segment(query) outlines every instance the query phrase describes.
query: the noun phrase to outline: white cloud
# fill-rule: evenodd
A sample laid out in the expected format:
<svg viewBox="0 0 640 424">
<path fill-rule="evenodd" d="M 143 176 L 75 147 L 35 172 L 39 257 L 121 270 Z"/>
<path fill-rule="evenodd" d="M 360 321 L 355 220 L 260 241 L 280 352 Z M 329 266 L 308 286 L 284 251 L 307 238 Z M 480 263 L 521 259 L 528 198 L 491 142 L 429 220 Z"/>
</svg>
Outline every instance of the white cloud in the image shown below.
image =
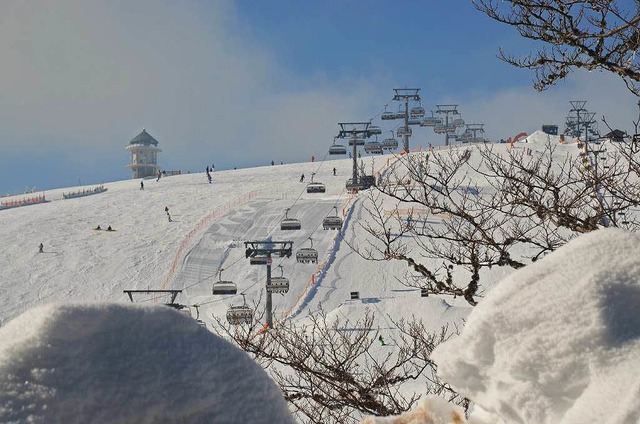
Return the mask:
<svg viewBox="0 0 640 424">
<path fill-rule="evenodd" d="M 563 130 L 565 119 L 571 109 L 570 100 L 587 100 L 586 108 L 591 112 L 595 112 L 599 130 L 604 133 L 609 132 L 601 120 L 604 115 L 612 128 L 618 128 L 631 132 L 633 128 L 632 121 L 638 119 L 638 98 L 630 93 L 620 79 L 608 73 L 579 71 L 570 75 L 567 80 L 541 93 L 537 92 L 531 87 L 522 87 L 508 88 L 495 92 L 469 95 L 466 101 L 460 101 L 460 110 L 468 122 L 485 122 L 486 135 L 491 139 L 507 138 L 523 131 L 530 133 L 541 128 L 543 124 L 557 124 Z"/>
<path fill-rule="evenodd" d="M 257 40 L 250 38 L 228 2 L 184 3 L 150 1 L 89 3 L 81 1 L 33 2 L 10 0 L 0 3 L 0 56 L 3 60 L 5 76 L 0 82 L 0 149 L 30 149 L 46 143 L 69 148 L 106 150 L 126 161 L 124 145 L 144 127 L 159 140 L 164 164 L 193 169 L 226 156 L 230 161 L 270 159 L 295 160 L 326 150 L 340 120 L 363 119 L 361 107 L 376 101 L 368 93 L 374 91 L 367 82 L 337 81 L 315 78 L 304 80 L 279 66 L 277 58 Z"/>
</svg>

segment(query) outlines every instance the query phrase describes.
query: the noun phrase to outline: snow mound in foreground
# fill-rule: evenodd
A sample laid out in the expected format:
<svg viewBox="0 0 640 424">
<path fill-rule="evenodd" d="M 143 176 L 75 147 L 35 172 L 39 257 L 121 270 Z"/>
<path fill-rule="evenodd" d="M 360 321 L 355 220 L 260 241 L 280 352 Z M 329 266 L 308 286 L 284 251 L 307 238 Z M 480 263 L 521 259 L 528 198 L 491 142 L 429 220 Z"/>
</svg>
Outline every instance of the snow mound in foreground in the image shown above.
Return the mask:
<svg viewBox="0 0 640 424">
<path fill-rule="evenodd" d="M 0 330 L 0 422 L 71 423 L 189 423 L 210 422 L 257 423 L 292 422 L 281 392 L 264 371 L 242 351 L 197 325 L 195 321 L 165 306 L 142 306 L 122 304 L 69 304 L 42 306 L 28 311 L 10 322 Z"/>
<path fill-rule="evenodd" d="M 640 256 L 640 237 L 622 230 L 606 229 L 581 236 L 541 260 L 514 273 L 495 286 L 485 299 L 471 313 L 461 335 L 439 346 L 433 354 L 441 377 L 485 410 L 499 415 L 508 423 L 564 424 L 575 423 L 640 423 Z"/>
</svg>

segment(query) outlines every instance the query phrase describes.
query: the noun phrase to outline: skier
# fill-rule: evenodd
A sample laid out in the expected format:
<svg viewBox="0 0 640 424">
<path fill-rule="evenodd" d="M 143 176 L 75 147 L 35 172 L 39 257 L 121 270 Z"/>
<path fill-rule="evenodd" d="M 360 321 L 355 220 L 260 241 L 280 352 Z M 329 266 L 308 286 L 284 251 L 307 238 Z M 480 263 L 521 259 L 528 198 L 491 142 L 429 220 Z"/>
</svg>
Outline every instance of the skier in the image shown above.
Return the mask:
<svg viewBox="0 0 640 424">
<path fill-rule="evenodd" d="M 140 190 L 144 190 L 144 184 L 142 180 L 140 183 Z"/>
<path fill-rule="evenodd" d="M 172 222 L 172 220 L 169 212 L 169 208 L 167 207 L 165 207 L 165 211 L 167 215 L 169 223 L 170 222 Z"/>
<path fill-rule="evenodd" d="M 381 346 L 385 346 L 385 343 L 383 337 L 380 335 L 378 339 L 381 344 Z"/>
<path fill-rule="evenodd" d="M 271 166 L 275 166 L 273 165 L 275 164 L 273 160 L 271 162 Z"/>
<path fill-rule="evenodd" d="M 311 160 L 311 162 L 314 162 L 315 160 L 315 156 L 312 155 Z"/>
<path fill-rule="evenodd" d="M 43 253 L 43 243 L 40 243 L 39 246 L 39 253 Z"/>
<path fill-rule="evenodd" d="M 111 226 L 109 225 L 106 231 L 114 231 L 116 230 L 113 230 Z"/>
<path fill-rule="evenodd" d="M 101 226 L 99 225 L 98 225 L 94 228 L 92 229 L 95 230 L 99 231 L 101 230 Z"/>
<path fill-rule="evenodd" d="M 210 171 L 208 165 L 206 167 L 206 172 L 208 175 Z"/>
<path fill-rule="evenodd" d="M 305 178 L 304 174 L 302 174 L 300 180 L 300 182 L 304 182 L 304 178 Z"/>
<path fill-rule="evenodd" d="M 162 175 L 160 170 L 158 170 L 157 177 L 156 183 L 157 182 L 158 182 Z"/>
<path fill-rule="evenodd" d="M 334 166 L 333 171 L 333 175 L 336 176 L 336 169 Z"/>
<path fill-rule="evenodd" d="M 212 182 L 212 177 L 210 173 L 207 173 L 207 178 L 210 185 Z"/>
</svg>

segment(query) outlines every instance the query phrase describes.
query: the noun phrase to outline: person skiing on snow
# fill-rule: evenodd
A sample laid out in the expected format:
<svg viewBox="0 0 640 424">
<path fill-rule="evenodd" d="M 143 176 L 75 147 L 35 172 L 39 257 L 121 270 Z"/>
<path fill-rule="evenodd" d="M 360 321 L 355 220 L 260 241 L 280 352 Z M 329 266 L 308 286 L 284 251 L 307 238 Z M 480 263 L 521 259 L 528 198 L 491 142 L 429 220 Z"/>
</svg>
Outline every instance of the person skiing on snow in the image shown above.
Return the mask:
<svg viewBox="0 0 640 424">
<path fill-rule="evenodd" d="M 333 171 L 333 175 L 336 176 L 336 169 L 334 166 Z"/>
<path fill-rule="evenodd" d="M 172 221 L 169 211 L 169 209 L 166 205 L 165 209 L 166 215 L 167 213 L 168 220 L 169 222 L 173 222 Z"/>
<path fill-rule="evenodd" d="M 40 243 L 39 246 L 39 253 L 43 253 L 43 243 Z"/>
<path fill-rule="evenodd" d="M 156 183 L 157 182 L 158 182 L 162 175 L 160 170 L 158 170 L 157 177 Z"/>
<path fill-rule="evenodd" d="M 304 182 L 304 178 L 305 178 L 304 174 L 302 174 L 300 180 L 300 182 Z"/>
<path fill-rule="evenodd" d="M 144 190 L 144 184 L 142 180 L 140 183 L 140 190 Z"/>
<path fill-rule="evenodd" d="M 378 339 L 381 344 L 381 346 L 385 346 L 385 343 L 383 337 L 380 335 Z"/>
<path fill-rule="evenodd" d="M 212 182 L 212 178 L 210 173 L 207 173 L 207 178 L 210 185 Z"/>
</svg>

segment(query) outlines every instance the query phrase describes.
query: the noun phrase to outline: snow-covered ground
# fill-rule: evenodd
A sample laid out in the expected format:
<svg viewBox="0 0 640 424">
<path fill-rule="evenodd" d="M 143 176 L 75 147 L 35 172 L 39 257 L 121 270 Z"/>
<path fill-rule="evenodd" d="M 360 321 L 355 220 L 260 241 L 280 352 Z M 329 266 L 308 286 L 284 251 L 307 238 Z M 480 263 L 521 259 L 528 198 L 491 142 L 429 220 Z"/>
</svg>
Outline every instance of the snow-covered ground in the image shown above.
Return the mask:
<svg viewBox="0 0 640 424">
<path fill-rule="evenodd" d="M 123 289 L 183 289 L 177 301 L 187 305 L 199 305 L 199 316 L 209 327 L 233 305 L 243 304 L 242 295 L 211 296 L 212 287 L 222 267 L 222 280 L 234 280 L 249 305 L 264 309 L 265 266 L 251 266 L 245 257 L 244 240 L 293 240 L 294 257 L 274 259 L 273 275 L 280 276 L 279 265 L 291 284 L 289 293 L 274 296 L 275 320 L 292 319 L 304 323 L 307 316 L 321 307 L 331 316 L 358 320 L 369 310 L 375 312 L 383 335 L 393 326 L 385 325 L 385 320 L 416 317 L 423 320 L 433 331 L 448 323 L 461 324 L 473 309 L 463 300 L 433 296 L 421 299 L 419 290 L 406 287 L 395 278 L 408 270 L 404 262 L 367 262 L 350 248 L 362 242 L 362 229 L 356 224 L 367 220 L 366 193 L 352 196 L 344 191 L 345 180 L 350 177 L 351 160 L 343 159 L 214 172 L 212 184 L 208 184 L 204 173 L 145 180 L 145 190 L 140 190 L 139 180 L 105 183 L 106 192 L 75 199 L 63 199 L 62 194 L 82 189 L 78 187 L 47 191 L 47 203 L 0 211 L 0 270 L 0 288 L 4 295 L 0 310 L 2 325 L 31 308 L 50 302 L 129 302 Z M 319 252 L 319 264 L 300 264 L 295 261 L 295 251 L 310 244 L 309 237 Z M 365 169 L 383 172 L 397 159 L 392 155 L 363 158 Z M 530 149 L 533 155 L 542 150 L 549 137 L 538 137 L 535 133 L 524 142 L 514 144 L 513 149 Z M 337 231 L 322 229 L 322 218 L 337 211 L 345 220 L 341 238 Z M 289 217 L 301 219 L 301 231 L 282 231 L 279 226 L 286 208 L 290 208 Z M 305 188 L 312 172 L 316 172 L 315 180 L 327 185 L 325 194 L 307 194 Z M 482 279 L 490 284 L 510 274 L 510 270 L 495 268 Z M 578 155 L 575 142 L 557 145 L 556 155 Z M 135 300 L 148 304 L 164 300 L 141 296 Z M 114 227 L 115 232 L 93 231 L 95 225 Z M 360 300 L 349 300 L 352 291 L 360 292 Z M 509 145 L 495 145 L 495 149 L 505 152 Z M 475 183 L 488 190 L 492 189 L 479 179 Z M 169 207 L 172 223 L 166 218 L 165 207 Z M 40 242 L 44 244 L 44 253 L 37 253 Z M 303 172 L 306 183 L 298 182 Z"/>
</svg>

